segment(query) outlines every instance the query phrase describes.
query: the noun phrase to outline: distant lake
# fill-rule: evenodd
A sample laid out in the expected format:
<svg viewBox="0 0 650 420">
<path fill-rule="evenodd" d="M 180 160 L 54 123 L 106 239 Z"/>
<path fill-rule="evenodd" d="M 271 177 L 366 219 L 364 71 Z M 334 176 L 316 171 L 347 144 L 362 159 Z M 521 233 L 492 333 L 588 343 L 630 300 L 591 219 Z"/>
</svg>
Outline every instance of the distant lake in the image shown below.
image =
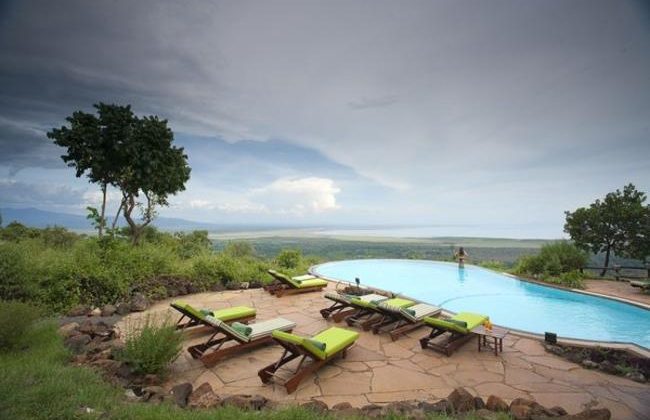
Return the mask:
<svg viewBox="0 0 650 420">
<path fill-rule="evenodd" d="M 463 237 L 488 238 L 536 239 L 558 239 L 566 237 L 561 228 L 542 226 L 494 226 L 472 225 L 442 225 L 438 226 L 406 227 L 391 227 L 369 228 L 322 229 L 314 232 L 324 236 L 357 236 L 362 237 L 366 236 L 405 238 Z"/>
</svg>

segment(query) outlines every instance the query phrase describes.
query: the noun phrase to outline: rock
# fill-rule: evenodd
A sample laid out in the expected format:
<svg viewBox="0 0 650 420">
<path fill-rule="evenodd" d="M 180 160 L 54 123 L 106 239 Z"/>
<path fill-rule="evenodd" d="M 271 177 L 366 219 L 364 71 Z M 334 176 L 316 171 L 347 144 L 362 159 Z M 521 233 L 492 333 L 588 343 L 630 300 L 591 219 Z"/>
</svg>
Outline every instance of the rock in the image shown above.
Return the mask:
<svg viewBox="0 0 650 420">
<path fill-rule="evenodd" d="M 86 320 L 79 325 L 78 330 L 79 332 L 83 334 L 92 335 L 94 330 L 94 325 L 90 320 Z"/>
<path fill-rule="evenodd" d="M 462 387 L 458 387 L 451 392 L 447 398 L 452 407 L 455 412 L 460 413 L 471 411 L 474 409 L 474 397 L 466 390 Z"/>
<path fill-rule="evenodd" d="M 121 364 L 121 362 L 111 359 L 96 359 L 98 360 L 91 361 L 90 365 L 100 369 L 109 375 L 115 375 L 117 371 Z"/>
<path fill-rule="evenodd" d="M 547 410 L 550 416 L 556 417 L 563 416 L 568 414 L 566 410 L 562 407 L 558 406 L 555 406 L 548 409 Z"/>
<path fill-rule="evenodd" d="M 523 398 L 515 398 L 517 399 L 512 400 L 510 406 L 511 407 L 515 405 L 521 405 L 529 407 L 532 407 L 539 404 L 534 401 L 529 399 Z"/>
<path fill-rule="evenodd" d="M 600 364 L 600 369 L 605 372 L 609 374 L 618 374 L 618 370 L 615 364 L 607 360 L 603 360 Z"/>
<path fill-rule="evenodd" d="M 102 321 L 101 321 L 92 325 L 90 334 L 94 337 L 98 336 L 100 337 L 104 337 L 108 338 L 114 335 L 112 328 L 109 325 Z"/>
<path fill-rule="evenodd" d="M 332 406 L 331 410 L 336 411 L 340 411 L 349 409 L 353 408 L 351 404 L 348 402 L 341 402 Z"/>
<path fill-rule="evenodd" d="M 67 347 L 75 353 L 79 354 L 80 353 L 85 352 L 85 346 L 91 341 L 91 337 L 87 334 L 79 334 L 81 335 L 76 335 L 68 337 L 64 342 Z"/>
<path fill-rule="evenodd" d="M 106 317 L 108 317 L 114 315 L 117 311 L 117 310 L 116 306 L 109 304 L 102 306 L 101 312 L 101 316 Z"/>
<path fill-rule="evenodd" d="M 583 359 L 581 363 L 582 366 L 589 369 L 595 369 L 599 368 L 599 364 L 589 359 Z"/>
<path fill-rule="evenodd" d="M 127 303 L 121 303 L 117 305 L 116 310 L 117 314 L 122 315 L 126 315 L 130 313 L 130 305 Z"/>
<path fill-rule="evenodd" d="M 218 292 L 226 290 L 226 288 L 220 283 L 216 283 L 211 286 L 210 287 L 210 291 Z"/>
<path fill-rule="evenodd" d="M 565 349 L 560 346 L 546 343 L 544 346 L 546 350 L 547 351 L 553 354 L 560 356 L 564 355 L 565 351 Z"/>
<path fill-rule="evenodd" d="M 187 402 L 187 406 L 191 408 L 206 408 L 215 406 L 220 403 L 220 398 L 214 393 L 212 388 L 209 383 L 205 382 L 193 391 L 189 396 Z"/>
<path fill-rule="evenodd" d="M 449 402 L 445 398 L 435 403 L 431 403 L 424 401 L 420 402 L 418 406 L 426 413 L 452 414 L 453 408 Z"/>
<path fill-rule="evenodd" d="M 481 397 L 478 396 L 474 398 L 474 408 L 477 410 L 485 408 L 485 404 Z"/>
<path fill-rule="evenodd" d="M 268 400 L 264 397 L 260 395 L 253 395 L 241 394 L 239 395 L 234 395 L 224 398 L 222 402 L 222 406 L 231 406 L 246 410 L 261 410 L 266 404 Z"/>
<path fill-rule="evenodd" d="M 369 404 L 364 406 L 360 409 L 361 413 L 364 417 L 369 417 L 374 418 L 383 416 L 383 407 L 379 405 L 375 404 Z"/>
<path fill-rule="evenodd" d="M 172 396 L 174 401 L 178 406 L 182 407 L 186 407 L 188 403 L 188 396 L 192 393 L 193 387 L 191 383 L 187 382 L 185 383 L 179 384 L 175 386 L 169 391 Z"/>
<path fill-rule="evenodd" d="M 494 395 L 490 395 L 487 400 L 486 404 L 486 408 L 492 411 L 499 412 L 508 412 L 509 408 L 508 404 L 501 398 Z"/>
<path fill-rule="evenodd" d="M 144 294 L 140 293 L 135 293 L 131 298 L 129 307 L 131 312 L 141 312 L 147 309 L 148 305 L 148 301 Z"/>
<path fill-rule="evenodd" d="M 126 363 L 122 362 L 116 371 L 116 376 L 117 376 L 124 379 L 129 380 L 133 379 L 134 375 L 132 368 Z"/>
<path fill-rule="evenodd" d="M 132 389 L 128 388 L 130 389 L 126 389 L 124 394 L 127 399 L 133 401 L 140 401 L 140 399 L 135 393 Z"/>
<path fill-rule="evenodd" d="M 471 417 L 472 419 L 483 420 L 495 420 L 499 419 L 500 414 L 497 413 L 489 410 L 485 408 L 482 408 L 477 410 L 473 413 L 473 417 Z"/>
<path fill-rule="evenodd" d="M 584 356 L 582 352 L 574 351 L 570 351 L 565 354 L 565 357 L 571 362 L 580 364 L 584 359 Z"/>
<path fill-rule="evenodd" d="M 147 386 L 142 389 L 142 401 L 161 401 L 164 397 L 165 393 L 164 389 L 160 386 Z"/>
<path fill-rule="evenodd" d="M 602 408 L 600 409 L 587 409 L 579 413 L 568 416 L 562 418 L 573 420 L 610 420 L 611 416 L 610 410 L 606 408 Z"/>
<path fill-rule="evenodd" d="M 75 322 L 71 322 L 63 325 L 58 329 L 59 334 L 63 336 L 65 338 L 75 335 L 78 330 L 79 324 Z"/>
<path fill-rule="evenodd" d="M 305 403 L 301 405 L 303 407 L 313 411 L 317 413 L 324 413 L 328 411 L 329 409 L 328 405 L 325 402 L 317 400 L 312 400 L 310 401 Z"/>
<path fill-rule="evenodd" d="M 98 317 L 101 316 L 102 313 L 100 308 L 96 308 L 95 306 L 88 314 L 88 316 Z"/>
<path fill-rule="evenodd" d="M 143 384 L 147 386 L 150 386 L 159 385 L 162 383 L 162 379 L 158 375 L 152 374 L 148 374 L 144 376 L 143 380 Z"/>
<path fill-rule="evenodd" d="M 408 417 L 417 406 L 412 405 L 405 401 L 397 401 L 389 403 L 383 409 L 385 415 L 395 414 L 403 416 Z"/>
<path fill-rule="evenodd" d="M 88 314 L 88 313 L 91 309 L 89 306 L 85 305 L 79 305 L 71 309 L 67 314 L 67 316 L 71 317 L 84 316 Z"/>
<path fill-rule="evenodd" d="M 260 288 L 263 287 L 263 282 L 259 280 L 254 280 L 249 283 L 249 288 L 254 289 Z"/>
<path fill-rule="evenodd" d="M 240 289 L 244 289 L 244 290 L 249 288 L 250 284 L 249 282 L 241 282 L 239 286 L 240 286 Z"/>
<path fill-rule="evenodd" d="M 641 383 L 645 383 L 647 380 L 643 373 L 637 371 L 633 371 L 626 374 L 625 377 L 634 381 Z"/>
<path fill-rule="evenodd" d="M 532 412 L 532 407 L 525 405 L 510 405 L 510 413 L 512 417 L 516 420 L 525 420 L 530 419 Z"/>
</svg>

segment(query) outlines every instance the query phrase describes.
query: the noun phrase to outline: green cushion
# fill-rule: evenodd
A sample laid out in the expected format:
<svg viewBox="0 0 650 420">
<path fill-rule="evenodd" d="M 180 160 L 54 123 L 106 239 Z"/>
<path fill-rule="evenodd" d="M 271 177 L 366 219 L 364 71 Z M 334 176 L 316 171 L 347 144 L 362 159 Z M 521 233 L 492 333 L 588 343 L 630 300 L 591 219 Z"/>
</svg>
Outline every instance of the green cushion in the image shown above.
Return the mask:
<svg viewBox="0 0 650 420">
<path fill-rule="evenodd" d="M 300 282 L 298 287 L 301 288 L 312 287 L 323 286 L 327 286 L 327 281 L 322 279 L 318 279 L 314 279 L 304 280 Z"/>
<path fill-rule="evenodd" d="M 423 320 L 427 325 L 461 333 L 462 334 L 466 334 L 470 332 L 470 330 L 481 324 L 490 317 L 483 315 L 465 312 L 461 312 L 453 317 L 449 320 L 439 319 L 441 318 L 425 317 Z M 465 322 L 466 326 L 464 327 L 452 321 L 458 321 Z"/>
<path fill-rule="evenodd" d="M 195 308 L 191 305 L 185 302 L 181 301 L 177 301 L 170 304 L 174 307 L 177 307 L 182 309 L 197 319 L 204 320 L 206 316 L 207 315 L 202 313 L 202 312 Z"/>
<path fill-rule="evenodd" d="M 349 300 L 352 305 L 364 308 L 368 308 L 373 309 L 377 307 L 377 303 L 370 302 L 362 300 L 357 297 L 354 297 Z M 379 302 L 381 301 L 376 301 Z"/>
<path fill-rule="evenodd" d="M 226 308 L 218 310 L 212 312 L 214 317 L 226 322 L 234 319 L 238 319 L 247 317 L 251 317 L 256 315 L 256 310 L 253 308 L 245 306 L 238 306 L 234 307 Z"/>
<path fill-rule="evenodd" d="M 467 329 L 467 322 L 458 320 L 451 318 L 453 319 L 446 320 L 449 322 L 457 325 L 461 327 L 462 328 Z"/>
<path fill-rule="evenodd" d="M 319 353 L 313 352 L 315 356 L 319 357 L 321 359 L 332 357 L 348 346 L 355 342 L 359 336 L 359 332 L 337 327 L 333 327 L 321 332 L 312 338 L 325 344 L 326 348 L 324 352 L 320 351 Z M 311 351 L 311 350 L 306 343 L 305 348 Z"/>
<path fill-rule="evenodd" d="M 381 301 L 382 305 L 390 306 L 398 308 L 403 308 L 408 307 L 414 305 L 415 302 L 406 299 L 400 298 L 394 298 L 390 299 Z"/>
<path fill-rule="evenodd" d="M 416 314 L 415 310 L 414 310 L 407 308 L 403 308 L 404 311 L 414 317 Z"/>
<path fill-rule="evenodd" d="M 222 333 L 227 334 L 233 337 L 242 342 L 246 342 L 250 341 L 249 337 L 241 331 L 214 317 L 209 316 L 205 319 L 212 324 L 214 327 L 219 329 Z"/>
<path fill-rule="evenodd" d="M 278 330 L 274 330 L 272 333 L 272 337 L 276 338 L 276 339 L 297 345 L 302 346 L 303 342 L 306 338 L 299 335 Z"/>
<path fill-rule="evenodd" d="M 314 346 L 315 347 L 324 352 L 326 349 L 326 343 L 321 342 L 314 339 L 308 338 L 306 338 L 304 342 Z"/>
<path fill-rule="evenodd" d="M 231 325 L 232 328 L 242 334 L 249 337 L 252 332 L 252 328 L 248 325 L 237 322 L 233 322 Z"/>
<path fill-rule="evenodd" d="M 467 312 L 461 312 L 457 314 L 451 319 L 467 322 L 467 329 L 470 330 L 484 323 L 489 317 L 485 315 Z"/>
</svg>

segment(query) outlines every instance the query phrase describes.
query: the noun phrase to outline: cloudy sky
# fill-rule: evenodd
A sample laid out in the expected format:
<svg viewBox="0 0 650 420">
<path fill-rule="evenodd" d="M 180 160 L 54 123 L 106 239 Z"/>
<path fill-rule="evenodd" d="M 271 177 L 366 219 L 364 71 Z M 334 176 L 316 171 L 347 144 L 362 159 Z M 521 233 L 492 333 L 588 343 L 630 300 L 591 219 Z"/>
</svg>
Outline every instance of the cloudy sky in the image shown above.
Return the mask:
<svg viewBox="0 0 650 420">
<path fill-rule="evenodd" d="M 0 207 L 31 207 L 80 214 L 86 205 L 98 202 L 98 189 L 63 165 L 60 150 L 49 142 L 44 132 L 64 123 L 64 118 L 79 109 L 90 111 L 96 101 L 131 104 L 138 115 L 156 114 L 169 120 L 179 144 L 185 147 L 193 171 L 186 189 L 160 215 L 223 223 L 476 225 L 478 236 L 482 226 L 514 226 L 535 236 L 557 237 L 562 234 L 563 214 L 631 181 L 647 193 L 650 186 L 650 7 L 645 1 L 374 1 L 239 1 L 235 2 L 65 1 L 1 1 L 0 6 Z"/>
</svg>

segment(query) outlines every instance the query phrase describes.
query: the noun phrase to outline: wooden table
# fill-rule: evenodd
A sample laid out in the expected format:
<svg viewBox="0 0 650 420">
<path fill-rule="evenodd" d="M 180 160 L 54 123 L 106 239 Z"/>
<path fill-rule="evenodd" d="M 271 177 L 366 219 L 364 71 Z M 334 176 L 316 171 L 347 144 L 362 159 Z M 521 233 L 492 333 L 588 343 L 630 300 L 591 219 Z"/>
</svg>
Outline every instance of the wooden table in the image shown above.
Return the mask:
<svg viewBox="0 0 650 420">
<path fill-rule="evenodd" d="M 505 329 L 493 326 L 490 330 L 486 329 L 483 325 L 479 325 L 470 331 L 478 336 L 478 350 L 480 353 L 483 347 L 491 349 L 492 347 L 489 342 L 488 338 L 494 339 L 494 343 L 493 347 L 495 355 L 498 355 L 499 351 L 503 352 L 503 338 L 507 335 L 509 331 Z"/>
</svg>

